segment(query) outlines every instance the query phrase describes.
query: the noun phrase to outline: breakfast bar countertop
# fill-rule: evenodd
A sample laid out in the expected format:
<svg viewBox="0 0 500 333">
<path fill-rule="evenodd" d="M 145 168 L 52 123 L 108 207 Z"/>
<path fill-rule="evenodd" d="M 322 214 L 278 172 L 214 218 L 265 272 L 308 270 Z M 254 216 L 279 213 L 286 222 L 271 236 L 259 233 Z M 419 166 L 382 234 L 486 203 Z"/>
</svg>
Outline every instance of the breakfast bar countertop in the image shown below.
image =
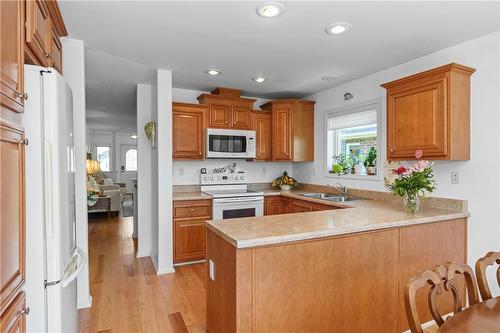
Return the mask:
<svg viewBox="0 0 500 333">
<path fill-rule="evenodd" d="M 434 222 L 465 218 L 469 216 L 465 203 L 462 210 L 458 205 L 452 205 L 447 209 L 422 207 L 416 216 L 407 216 L 400 203 L 376 200 L 359 199 L 343 203 L 331 202 L 325 200 L 308 198 L 301 196 L 301 192 L 268 190 L 263 195 L 277 195 L 333 205 L 344 209 L 339 209 L 244 218 L 207 221 L 207 227 L 237 248 L 247 248 L 319 238 L 340 235 Z"/>
<path fill-rule="evenodd" d="M 198 191 L 196 192 L 173 192 L 173 201 L 192 200 L 208 200 L 212 199 L 211 195 Z"/>
</svg>

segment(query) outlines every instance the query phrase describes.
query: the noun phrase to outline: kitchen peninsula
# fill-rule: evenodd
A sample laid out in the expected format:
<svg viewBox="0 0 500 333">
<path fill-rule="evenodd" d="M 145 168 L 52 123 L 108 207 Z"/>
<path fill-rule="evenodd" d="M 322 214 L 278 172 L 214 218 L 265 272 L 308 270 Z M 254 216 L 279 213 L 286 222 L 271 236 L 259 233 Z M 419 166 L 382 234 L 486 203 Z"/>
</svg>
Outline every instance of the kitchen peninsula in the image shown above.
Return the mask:
<svg viewBox="0 0 500 333">
<path fill-rule="evenodd" d="M 207 221 L 207 257 L 210 269 L 207 290 L 207 331 L 214 332 L 400 332 L 408 330 L 403 295 L 406 280 L 418 272 L 448 260 L 466 262 L 467 207 L 465 201 L 431 198 L 416 216 L 406 216 L 399 203 L 378 200 L 356 200 L 343 203 L 329 203 L 333 209 L 301 213 L 212 221 Z M 264 195 L 280 195 L 284 198 L 305 200 L 325 204 L 325 200 L 307 198 L 295 192 L 270 193 Z M 426 298 L 419 299 L 424 321 L 430 320 L 430 314 L 425 312 Z M 443 298 L 442 311 L 448 307 L 447 300 Z"/>
</svg>

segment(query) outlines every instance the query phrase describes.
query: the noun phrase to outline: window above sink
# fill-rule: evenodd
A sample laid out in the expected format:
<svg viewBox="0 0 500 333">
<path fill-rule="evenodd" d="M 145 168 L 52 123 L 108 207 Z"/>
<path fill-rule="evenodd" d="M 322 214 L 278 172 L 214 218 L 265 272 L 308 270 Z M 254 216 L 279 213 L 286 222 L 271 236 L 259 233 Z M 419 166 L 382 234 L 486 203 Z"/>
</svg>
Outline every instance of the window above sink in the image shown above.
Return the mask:
<svg viewBox="0 0 500 333">
<path fill-rule="evenodd" d="M 325 112 L 325 157 L 324 173 L 325 177 L 332 177 L 345 179 L 382 180 L 384 155 L 382 149 L 382 135 L 383 131 L 382 110 L 382 99 L 378 99 L 331 110 Z M 377 158 L 373 160 L 375 153 Z"/>
</svg>

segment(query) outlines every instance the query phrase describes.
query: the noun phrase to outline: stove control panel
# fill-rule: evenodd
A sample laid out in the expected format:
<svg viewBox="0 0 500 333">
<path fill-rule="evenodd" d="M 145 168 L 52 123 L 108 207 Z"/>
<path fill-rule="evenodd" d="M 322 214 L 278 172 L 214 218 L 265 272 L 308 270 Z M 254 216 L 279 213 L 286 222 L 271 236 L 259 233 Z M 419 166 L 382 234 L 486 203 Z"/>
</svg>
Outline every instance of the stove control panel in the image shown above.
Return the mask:
<svg viewBox="0 0 500 333">
<path fill-rule="evenodd" d="M 207 185 L 230 184 L 242 184 L 246 183 L 246 175 L 243 173 L 227 173 L 223 174 L 217 173 L 209 173 L 205 174 L 201 174 L 201 185 Z"/>
</svg>

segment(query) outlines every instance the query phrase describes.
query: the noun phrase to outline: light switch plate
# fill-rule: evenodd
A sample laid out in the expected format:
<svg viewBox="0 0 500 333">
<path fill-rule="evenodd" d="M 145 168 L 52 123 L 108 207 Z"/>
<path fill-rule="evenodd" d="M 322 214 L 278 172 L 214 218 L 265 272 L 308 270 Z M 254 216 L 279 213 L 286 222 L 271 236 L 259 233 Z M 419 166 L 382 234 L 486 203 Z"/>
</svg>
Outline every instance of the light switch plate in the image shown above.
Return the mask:
<svg viewBox="0 0 500 333">
<path fill-rule="evenodd" d="M 212 281 L 215 281 L 215 263 L 211 260 L 209 260 L 209 276 Z"/>
</svg>

